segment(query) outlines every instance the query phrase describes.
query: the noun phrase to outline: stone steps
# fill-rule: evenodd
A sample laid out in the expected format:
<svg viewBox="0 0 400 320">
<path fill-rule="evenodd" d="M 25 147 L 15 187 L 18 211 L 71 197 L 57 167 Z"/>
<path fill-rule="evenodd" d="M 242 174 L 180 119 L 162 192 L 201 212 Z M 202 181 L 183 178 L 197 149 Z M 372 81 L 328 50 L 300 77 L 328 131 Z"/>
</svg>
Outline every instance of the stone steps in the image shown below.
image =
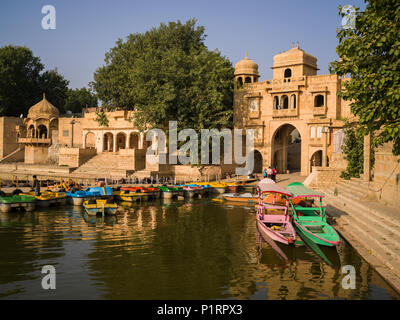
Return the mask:
<svg viewBox="0 0 400 320">
<path fill-rule="evenodd" d="M 123 169 L 119 169 L 119 158 L 118 154 L 108 153 L 100 153 L 90 159 L 81 166 L 74 171 L 74 175 L 79 174 L 91 175 L 101 177 L 106 177 L 117 176 L 126 177 L 127 170 Z"/>
<path fill-rule="evenodd" d="M 368 201 L 362 201 L 358 198 L 350 193 L 345 194 L 340 192 L 337 196 L 334 196 L 334 188 L 327 188 L 324 193 L 332 200 L 336 203 L 346 208 L 346 211 L 354 208 L 362 210 L 363 212 L 366 211 L 388 224 L 392 224 L 396 226 L 400 224 L 400 211 L 390 208 L 389 207 L 385 208 L 385 213 L 382 213 L 378 205 Z M 329 203 L 328 199 L 325 200 Z M 386 212 L 391 211 L 393 212 Z"/>
</svg>

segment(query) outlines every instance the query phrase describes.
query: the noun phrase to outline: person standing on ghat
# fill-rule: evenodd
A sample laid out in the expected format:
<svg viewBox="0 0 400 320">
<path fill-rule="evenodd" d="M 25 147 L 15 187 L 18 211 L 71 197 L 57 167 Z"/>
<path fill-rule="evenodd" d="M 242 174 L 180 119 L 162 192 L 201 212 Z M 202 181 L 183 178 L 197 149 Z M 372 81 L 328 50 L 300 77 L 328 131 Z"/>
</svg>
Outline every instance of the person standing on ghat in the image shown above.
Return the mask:
<svg viewBox="0 0 400 320">
<path fill-rule="evenodd" d="M 35 191 L 35 196 L 39 196 L 40 194 L 40 184 L 39 180 L 38 180 L 36 175 L 33 175 L 33 185 L 32 187 Z"/>
</svg>

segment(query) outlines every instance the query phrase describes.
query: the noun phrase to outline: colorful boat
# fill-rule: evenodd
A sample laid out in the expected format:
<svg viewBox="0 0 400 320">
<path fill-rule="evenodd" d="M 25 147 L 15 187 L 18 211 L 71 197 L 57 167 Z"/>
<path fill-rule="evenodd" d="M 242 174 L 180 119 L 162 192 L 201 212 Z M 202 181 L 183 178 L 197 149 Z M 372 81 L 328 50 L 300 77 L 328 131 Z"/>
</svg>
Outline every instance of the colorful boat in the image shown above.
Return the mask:
<svg viewBox="0 0 400 320">
<path fill-rule="evenodd" d="M 83 204 L 84 207 L 88 215 L 89 215 L 93 216 L 99 214 L 106 215 L 115 215 L 118 208 L 118 205 L 115 203 L 110 199 L 89 199 L 91 200 L 86 200 Z"/>
<path fill-rule="evenodd" d="M 228 187 L 228 184 L 223 182 L 210 182 L 209 184 L 214 191 L 221 194 L 225 193 Z"/>
<path fill-rule="evenodd" d="M 306 237 L 315 243 L 320 245 L 333 246 L 340 244 L 340 238 L 334 228 L 327 223 L 326 218 L 326 209 L 322 204 L 322 199 L 324 195 L 306 187 L 302 183 L 297 182 L 289 184 L 286 189 L 293 194 L 289 199 L 290 205 L 293 211 L 294 223 L 297 230 L 304 237 Z M 316 202 L 315 199 L 319 200 L 319 206 Z"/>
<path fill-rule="evenodd" d="M 83 205 L 84 202 L 92 198 L 108 198 L 112 199 L 112 197 L 111 193 L 113 192 L 112 188 L 108 187 L 95 187 L 93 188 L 88 188 L 84 191 L 75 191 L 71 190 L 70 192 L 66 192 L 66 195 L 69 203 L 73 204 L 78 206 Z"/>
<path fill-rule="evenodd" d="M 182 187 L 170 187 L 163 185 L 165 186 L 160 186 L 159 188 L 161 191 L 163 199 L 164 198 L 171 199 L 171 198 L 175 198 L 179 196 L 183 196 L 184 195 L 184 191 Z"/>
<path fill-rule="evenodd" d="M 231 201 L 239 202 L 252 203 L 256 204 L 258 201 L 258 196 L 250 193 L 245 193 L 241 194 L 237 193 L 223 193 L 222 196 L 224 200 Z"/>
<path fill-rule="evenodd" d="M 136 191 L 122 190 L 114 191 L 114 196 L 117 200 L 121 201 L 132 202 L 141 201 L 145 201 L 149 200 L 150 196 L 150 194 L 145 192 L 140 192 L 140 188 Z"/>
<path fill-rule="evenodd" d="M 0 199 L 0 208 L 1 212 L 6 213 L 12 211 L 13 209 L 22 210 L 29 212 L 34 211 L 36 206 L 35 203 L 35 197 L 34 197 L 27 195 L 16 194 L 8 195 L 4 194 L 6 193 L 1 192 Z"/>
<path fill-rule="evenodd" d="M 47 207 L 57 205 L 65 205 L 67 202 L 67 198 L 66 193 L 62 192 L 41 191 L 39 196 L 35 196 L 35 192 L 31 191 L 33 192 L 21 193 L 18 195 L 25 196 L 30 196 L 35 198 L 35 200 L 36 206 L 43 207 Z"/>
<path fill-rule="evenodd" d="M 275 241 L 288 245 L 291 244 L 295 244 L 296 240 L 296 232 L 291 222 L 291 218 L 288 213 L 288 203 L 286 200 L 286 205 L 282 205 L 276 204 L 276 200 L 271 203 L 265 203 L 264 197 L 272 195 L 274 199 L 279 199 L 291 197 L 291 193 L 274 183 L 268 183 L 262 180 L 257 187 L 259 203 L 257 213 L 257 227 L 263 238 L 268 237 Z"/>
<path fill-rule="evenodd" d="M 121 187 L 120 190 L 125 191 L 129 191 L 133 192 L 144 193 L 148 195 L 149 199 L 155 199 L 160 198 L 161 194 L 161 192 L 159 188 L 157 187 L 151 187 L 134 186 L 130 187 Z"/>
</svg>

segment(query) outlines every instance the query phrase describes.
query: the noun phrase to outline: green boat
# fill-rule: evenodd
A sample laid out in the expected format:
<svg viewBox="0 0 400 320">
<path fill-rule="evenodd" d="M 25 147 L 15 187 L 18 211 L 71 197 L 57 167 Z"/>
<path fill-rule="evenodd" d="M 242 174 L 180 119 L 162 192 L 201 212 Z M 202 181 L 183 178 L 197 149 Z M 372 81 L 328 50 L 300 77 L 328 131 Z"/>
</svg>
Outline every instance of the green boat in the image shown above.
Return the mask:
<svg viewBox="0 0 400 320">
<path fill-rule="evenodd" d="M 22 210 L 29 212 L 34 211 L 36 206 L 35 203 L 35 198 L 30 196 L 24 195 L 7 195 L 3 193 L 0 197 L 0 211 L 6 213 L 12 211 L 13 209 L 17 209 Z"/>
<path fill-rule="evenodd" d="M 162 186 L 158 187 L 160 190 L 163 198 L 167 198 L 172 199 L 170 198 L 175 198 L 178 196 L 183 196 L 184 194 L 184 189 L 181 187 L 175 187 Z"/>
<path fill-rule="evenodd" d="M 340 238 L 334 228 L 327 223 L 326 218 L 326 209 L 322 204 L 322 199 L 324 195 L 306 187 L 301 182 L 295 182 L 288 185 L 286 189 L 294 195 L 288 199 L 293 212 L 294 223 L 297 230 L 303 238 L 306 237 L 318 245 L 333 246 L 340 244 Z M 319 200 L 319 204 L 315 203 Z"/>
</svg>

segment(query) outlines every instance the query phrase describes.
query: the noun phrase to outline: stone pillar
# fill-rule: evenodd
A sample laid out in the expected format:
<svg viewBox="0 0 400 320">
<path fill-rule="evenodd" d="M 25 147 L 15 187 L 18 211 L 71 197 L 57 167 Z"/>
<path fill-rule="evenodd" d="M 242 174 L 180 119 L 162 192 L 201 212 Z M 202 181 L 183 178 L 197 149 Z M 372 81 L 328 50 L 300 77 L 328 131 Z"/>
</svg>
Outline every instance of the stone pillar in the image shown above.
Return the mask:
<svg viewBox="0 0 400 320">
<path fill-rule="evenodd" d="M 364 136 L 364 171 L 363 178 L 364 176 L 364 181 L 370 181 L 371 175 L 371 138 L 369 133 L 368 135 Z"/>
<path fill-rule="evenodd" d="M 114 134 L 113 137 L 113 152 L 117 152 L 117 134 Z"/>
<path fill-rule="evenodd" d="M 87 148 L 86 147 L 86 138 L 85 137 L 86 133 L 83 131 L 82 136 L 83 134 L 83 149 Z"/>
<path fill-rule="evenodd" d="M 129 143 L 130 133 L 128 134 L 126 134 L 126 144 L 125 149 L 129 149 Z"/>
</svg>

